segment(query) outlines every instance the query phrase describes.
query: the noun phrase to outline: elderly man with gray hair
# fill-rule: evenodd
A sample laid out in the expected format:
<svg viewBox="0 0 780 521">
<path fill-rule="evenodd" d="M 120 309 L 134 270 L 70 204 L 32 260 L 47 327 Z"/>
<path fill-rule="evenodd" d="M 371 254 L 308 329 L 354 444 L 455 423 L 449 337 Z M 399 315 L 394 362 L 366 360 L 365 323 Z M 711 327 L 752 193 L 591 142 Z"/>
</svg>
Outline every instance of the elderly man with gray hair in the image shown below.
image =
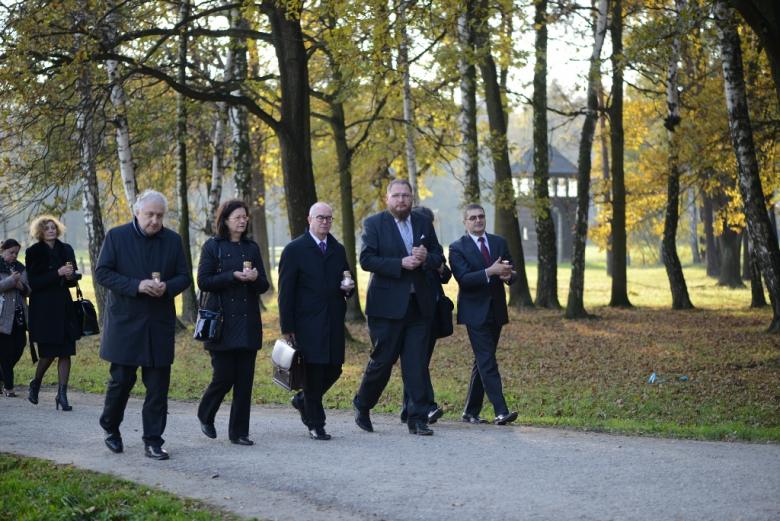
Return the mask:
<svg viewBox="0 0 780 521">
<path fill-rule="evenodd" d="M 104 408 L 99 422 L 105 433 L 105 444 L 114 453 L 123 452 L 123 443 L 119 429 L 130 393 L 136 381 L 138 366 L 147 392 L 142 410 L 143 438 L 146 456 L 158 460 L 168 459 L 169 455 L 162 447 L 166 418 L 171 366 L 174 359 L 174 340 L 176 321 L 174 298 L 191 284 L 192 278 L 185 258 L 181 236 L 162 225 L 168 205 L 164 194 L 146 189 L 133 205 L 134 218 L 131 222 L 111 229 L 106 235 L 95 271 L 96 282 L 107 289 L 100 357 L 111 363 Z"/>
</svg>

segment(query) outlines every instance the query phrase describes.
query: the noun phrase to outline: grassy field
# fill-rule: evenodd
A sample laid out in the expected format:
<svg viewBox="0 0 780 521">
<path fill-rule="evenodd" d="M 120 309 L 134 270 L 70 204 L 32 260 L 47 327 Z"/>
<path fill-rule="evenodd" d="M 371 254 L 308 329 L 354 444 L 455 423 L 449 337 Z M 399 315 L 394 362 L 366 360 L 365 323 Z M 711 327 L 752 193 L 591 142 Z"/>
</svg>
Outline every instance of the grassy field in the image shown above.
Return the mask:
<svg viewBox="0 0 780 521">
<path fill-rule="evenodd" d="M 598 316 L 598 320 L 570 321 L 562 318 L 562 312 L 545 310 L 511 311 L 511 323 L 505 327 L 499 347 L 499 361 L 509 407 L 519 410 L 523 425 L 547 425 L 614 432 L 706 439 L 780 441 L 780 338 L 763 333 L 772 318 L 770 309 L 750 310 L 750 290 L 719 288 L 700 266 L 685 266 L 685 273 L 695 310 L 673 312 L 664 267 L 629 268 L 628 281 L 633 309 L 609 309 L 610 283 L 602 263 L 587 266 L 585 292 L 587 309 Z M 430 367 L 438 402 L 445 407 L 449 419 L 459 418 L 463 406 L 472 356 L 464 328 L 458 325 L 454 335 L 439 342 Z M 171 392 L 172 399 L 198 400 L 208 382 L 211 370 L 208 357 L 200 345 L 184 333 L 178 337 Z M 326 398 L 327 407 L 349 408 L 369 353 L 368 333 L 364 324 L 349 324 L 354 340 L 348 344 L 343 376 Z M 287 404 L 290 395 L 272 384 L 269 346 L 279 333 L 276 308 L 273 299 L 262 316 L 266 346 L 259 355 L 253 397 L 257 404 Z M 73 368 L 71 387 L 90 392 L 103 393 L 108 370 L 107 364 L 99 359 L 97 338 L 80 340 Z M 401 393 L 400 376 L 396 370 L 376 410 L 398 413 Z M 566 264 L 559 271 L 559 300 L 565 305 L 570 270 Z M 17 366 L 21 383 L 33 376 L 28 356 Z M 533 294 L 537 267 L 527 266 Z M 56 382 L 56 371 L 49 371 L 44 383 L 52 385 Z M 458 291 L 454 281 L 445 289 L 454 298 Z M 362 272 L 358 277 L 364 293 L 368 276 Z M 652 371 L 660 377 L 655 384 L 646 383 Z M 483 415 L 491 419 L 493 411 L 488 405 Z M 85 280 L 84 289 L 91 293 L 91 283 Z M 144 393 L 140 383 L 134 393 Z"/>
<path fill-rule="evenodd" d="M 126 481 L 88 471 L 31 458 L 25 458 L 0 453 L 0 474 L 3 478 L 0 482 L 0 519 L 24 521 L 31 520 L 105 520 L 182 520 L 237 520 L 241 518 L 204 504 L 185 499 Z"/>
</svg>

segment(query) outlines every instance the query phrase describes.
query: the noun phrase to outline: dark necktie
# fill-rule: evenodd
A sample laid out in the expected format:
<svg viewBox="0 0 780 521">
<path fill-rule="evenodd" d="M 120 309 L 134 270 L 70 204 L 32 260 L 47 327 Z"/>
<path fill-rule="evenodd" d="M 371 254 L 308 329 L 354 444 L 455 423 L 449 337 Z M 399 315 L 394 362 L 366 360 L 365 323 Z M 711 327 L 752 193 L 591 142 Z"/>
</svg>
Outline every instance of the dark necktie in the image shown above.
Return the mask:
<svg viewBox="0 0 780 521">
<path fill-rule="evenodd" d="M 492 263 L 491 257 L 489 252 L 486 246 L 485 239 L 484 237 L 479 237 L 478 241 L 480 244 L 480 250 L 484 258 L 485 264 L 488 268 Z"/>
<path fill-rule="evenodd" d="M 319 246 L 322 253 L 324 255 L 326 251 L 326 243 L 323 241 L 319 243 Z"/>
</svg>

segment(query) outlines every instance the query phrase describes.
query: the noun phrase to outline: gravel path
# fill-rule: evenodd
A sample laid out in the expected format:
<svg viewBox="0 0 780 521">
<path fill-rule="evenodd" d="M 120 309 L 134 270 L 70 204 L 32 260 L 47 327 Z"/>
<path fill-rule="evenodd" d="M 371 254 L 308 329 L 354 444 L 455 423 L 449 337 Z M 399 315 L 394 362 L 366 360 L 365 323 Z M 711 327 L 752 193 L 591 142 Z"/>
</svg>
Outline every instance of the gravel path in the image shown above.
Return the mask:
<svg viewBox="0 0 780 521">
<path fill-rule="evenodd" d="M 0 451 L 43 458 L 111 474 L 211 503 L 243 516 L 277 520 L 486 520 L 776 520 L 780 519 L 780 446 L 640 438 L 523 427 L 476 426 L 439 421 L 433 437 L 410 436 L 394 416 L 374 415 L 374 434 L 359 431 L 349 411 L 328 411 L 328 431 L 335 436 L 329 443 L 310 440 L 294 409 L 285 407 L 254 407 L 250 434 L 257 444 L 252 447 L 233 446 L 226 438 L 228 408 L 224 406 L 217 417 L 218 440 L 210 440 L 200 433 L 193 403 L 171 402 L 165 447 L 171 454 L 171 460 L 160 462 L 145 459 L 140 434 L 140 400 L 131 399 L 122 428 L 126 452 L 115 456 L 105 448 L 97 421 L 102 407 L 102 396 L 71 393 L 72 413 L 55 412 L 53 390 L 43 389 L 39 406 L 33 406 L 24 398 L 0 398 Z"/>
</svg>

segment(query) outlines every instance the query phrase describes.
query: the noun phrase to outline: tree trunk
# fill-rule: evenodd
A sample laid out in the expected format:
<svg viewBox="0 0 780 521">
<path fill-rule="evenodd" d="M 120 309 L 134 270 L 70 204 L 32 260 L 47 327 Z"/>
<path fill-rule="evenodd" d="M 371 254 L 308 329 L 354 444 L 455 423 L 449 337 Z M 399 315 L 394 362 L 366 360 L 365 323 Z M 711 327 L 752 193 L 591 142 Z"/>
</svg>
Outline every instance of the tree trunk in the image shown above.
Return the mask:
<svg viewBox="0 0 780 521">
<path fill-rule="evenodd" d="M 256 153 L 252 155 L 254 164 L 253 173 L 250 177 L 250 201 L 251 235 L 260 248 L 263 267 L 268 277 L 270 285 L 269 290 L 261 296 L 267 302 L 273 295 L 275 291 L 271 274 L 271 265 L 269 256 L 275 254 L 269 250 L 269 243 L 266 210 L 265 170 L 263 158 L 266 154 L 268 138 L 262 130 L 256 130 L 252 142 Z"/>
<path fill-rule="evenodd" d="M 668 165 L 669 169 L 667 181 L 667 199 L 662 244 L 662 257 L 666 270 L 670 285 L 672 297 L 672 309 L 692 309 L 693 305 L 690 300 L 681 264 L 677 252 L 676 242 L 679 219 L 680 172 L 679 157 L 679 136 L 674 133 L 681 120 L 679 106 L 678 79 L 678 62 L 680 58 L 680 43 L 682 28 L 682 20 L 686 9 L 685 0 L 675 0 L 677 25 L 672 42 L 672 51 L 669 61 L 667 83 L 667 102 L 668 114 L 664 123 L 667 130 L 667 137 L 669 149 Z"/>
<path fill-rule="evenodd" d="M 204 232 L 209 236 L 214 235 L 216 231 L 214 225 L 214 221 L 221 199 L 224 175 L 225 139 L 225 125 L 228 111 L 225 103 L 220 102 L 216 104 L 216 116 L 213 135 L 213 150 L 211 174 L 211 178 L 208 199 L 208 207 L 205 227 Z"/>
<path fill-rule="evenodd" d="M 535 51 L 536 61 L 534 70 L 533 111 L 534 193 L 534 213 L 538 245 L 537 281 L 535 305 L 539 307 L 558 309 L 560 306 L 557 295 L 557 260 L 556 235 L 548 189 L 549 181 L 549 149 L 547 129 L 547 21 L 546 17 L 547 7 L 547 0 L 535 0 Z"/>
<path fill-rule="evenodd" d="M 495 231 L 506 239 L 518 277 L 515 283 L 510 288 L 510 296 L 509 305 L 517 308 L 534 307 L 527 278 L 519 224 L 516 214 L 517 209 L 514 193 L 508 149 L 506 125 L 495 63 L 490 48 L 486 18 L 487 14 L 486 2 L 484 0 L 479 7 L 479 20 L 475 20 L 475 26 L 479 28 L 475 33 L 477 49 L 481 57 L 479 67 L 482 76 L 490 130 L 490 145 L 495 173 L 494 193 L 495 197 Z"/>
<path fill-rule="evenodd" d="M 179 218 L 178 232 L 181 236 L 188 273 L 192 274 L 192 254 L 190 245 L 188 195 L 187 148 L 187 101 L 183 94 L 177 92 L 177 107 L 176 129 L 177 151 L 177 187 Z M 181 28 L 179 36 L 178 61 L 177 68 L 178 80 L 182 85 L 186 85 L 186 74 L 188 47 L 188 39 L 187 34 L 188 26 L 185 22 Z M 197 317 L 198 304 L 195 295 L 195 288 L 193 283 L 182 294 L 182 321 L 186 323 L 194 323 Z M 190 9 L 189 0 L 181 0 L 179 18 L 182 22 L 188 19 Z"/>
<path fill-rule="evenodd" d="M 355 283 L 355 297 L 347 300 L 346 321 L 361 321 L 365 320 L 359 299 L 357 270 L 355 221 L 354 214 L 352 188 L 352 173 L 351 169 L 353 152 L 349 147 L 347 139 L 345 117 L 343 103 L 339 102 L 330 103 L 331 111 L 330 125 L 333 132 L 339 171 L 342 224 L 342 240 L 346 251 L 347 261 Z"/>
<path fill-rule="evenodd" d="M 707 276 L 714 277 L 719 277 L 720 274 L 721 264 L 719 245 L 714 233 L 714 200 L 709 194 L 703 193 L 703 202 L 702 215 L 705 234 L 705 250 L 706 272 Z"/>
<path fill-rule="evenodd" d="M 613 0 L 611 26 L 611 36 L 613 52 L 611 60 L 613 68 L 612 89 L 611 93 L 612 101 L 610 115 L 611 158 L 612 214 L 611 230 L 613 267 L 610 306 L 615 307 L 631 307 L 627 290 L 627 258 L 626 217 L 624 171 L 623 90 L 623 76 L 624 60 L 622 38 L 622 0 Z"/>
<path fill-rule="evenodd" d="M 97 175 L 94 127 L 94 104 L 92 90 L 92 76 L 87 63 L 82 68 L 78 81 L 78 87 L 80 99 L 77 115 L 77 124 L 80 154 L 79 164 L 81 173 L 81 181 L 83 185 L 82 209 L 86 227 L 91 270 L 93 274 L 105 236 L 105 232 L 102 217 L 98 179 Z M 98 312 L 102 318 L 105 307 L 105 290 L 103 286 L 99 285 L 93 275 L 92 282 Z"/>
<path fill-rule="evenodd" d="M 127 114 L 127 99 L 123 85 L 123 81 L 119 69 L 119 63 L 115 60 L 106 60 L 106 69 L 108 77 L 111 103 L 114 109 L 113 122 L 116 128 L 116 142 L 120 173 L 128 206 L 131 212 L 137 196 L 138 190 L 129 132 L 129 126 Z M 105 27 L 104 40 L 111 49 L 118 33 L 119 12 L 117 7 L 112 2 L 110 11 L 105 20 Z"/>
<path fill-rule="evenodd" d="M 458 19 L 458 35 L 460 51 L 458 60 L 460 79 L 460 86 L 461 102 L 459 122 L 460 131 L 462 138 L 461 156 L 463 164 L 465 179 L 464 204 L 479 203 L 481 198 L 478 166 L 479 168 L 476 96 L 476 68 L 473 62 L 475 50 L 474 32 L 472 27 L 474 12 L 474 0 L 466 0 Z"/>
<path fill-rule="evenodd" d="M 256 153 L 252 155 L 252 166 L 250 178 L 250 198 L 251 235 L 260 248 L 263 266 L 270 284 L 269 290 L 264 293 L 260 301 L 261 310 L 265 310 L 264 302 L 271 300 L 275 292 L 271 270 L 270 256 L 276 253 L 269 249 L 269 239 L 266 210 L 267 206 L 266 201 L 265 171 L 268 136 L 262 127 L 254 130 L 250 129 L 250 141 Z M 253 77 L 259 75 L 259 61 L 256 49 L 249 54 L 248 68 Z"/>
<path fill-rule="evenodd" d="M 405 134 L 406 141 L 405 149 L 408 180 L 412 188 L 413 207 L 419 204 L 418 176 L 415 142 L 415 119 L 410 81 L 410 67 L 408 54 L 409 40 L 406 26 L 407 20 L 407 11 L 410 6 L 410 0 L 399 0 L 398 7 L 398 27 L 399 33 L 398 68 L 403 76 L 403 87 L 402 91 Z"/>
<path fill-rule="evenodd" d="M 773 318 L 769 328 L 771 332 L 780 333 L 780 251 L 777 238 L 771 226 L 767 211 L 766 200 L 761 183 L 749 115 L 742 63 L 740 41 L 733 12 L 724 0 L 715 0 L 714 11 L 719 33 L 724 81 L 724 88 L 729 120 L 730 133 L 737 160 L 739 185 L 747 220 L 747 227 L 754 253 L 761 268 L 773 308 Z"/>
<path fill-rule="evenodd" d="M 577 188 L 577 210 L 573 242 L 572 267 L 565 318 L 583 318 L 589 316 L 584 306 L 585 251 L 588 227 L 588 217 L 591 169 L 591 155 L 598 112 L 598 98 L 600 71 L 600 57 L 606 31 L 608 0 L 599 0 L 594 31 L 594 43 L 590 61 L 587 94 L 587 110 L 583 124 L 579 146 Z"/>
<path fill-rule="evenodd" d="M 698 215 L 696 201 L 696 197 L 694 188 L 690 188 L 688 191 L 688 200 L 690 211 L 690 245 L 692 253 L 692 264 L 701 264 L 702 262 L 701 256 L 699 250 L 698 221 Z"/>
<path fill-rule="evenodd" d="M 748 240 L 745 248 L 747 251 L 747 262 L 750 270 L 751 292 L 751 308 L 761 308 L 766 307 L 767 303 L 765 298 L 763 285 L 761 277 L 761 272 L 756 258 L 752 253 L 752 249 Z M 746 232 L 745 237 L 749 236 Z"/>
<path fill-rule="evenodd" d="M 234 169 L 235 197 L 251 205 L 251 188 L 250 184 L 253 164 L 250 138 L 248 112 L 247 107 L 234 105 L 229 108 L 229 115 L 228 119 L 231 135 L 232 160 Z M 246 80 L 248 71 L 247 50 L 246 38 L 242 37 L 231 38 L 230 47 L 232 79 L 236 86 L 232 93 L 240 96 L 243 84 Z M 230 12 L 231 28 L 243 30 L 249 29 L 249 25 L 239 8 L 235 7 Z"/>
<path fill-rule="evenodd" d="M 300 12 L 286 9 L 283 3 L 278 3 L 267 0 L 262 4 L 270 21 L 279 70 L 281 98 L 279 124 L 276 129 L 279 139 L 290 235 L 294 237 L 304 232 L 307 226 L 308 209 L 317 201 L 312 164 L 311 147 L 309 86 L 307 55 L 300 23 Z"/>
<path fill-rule="evenodd" d="M 742 235 L 742 259 L 741 276 L 743 281 L 751 280 L 752 276 L 752 272 L 749 239 L 749 234 L 745 231 Z"/>
<path fill-rule="evenodd" d="M 741 235 L 728 227 L 724 219 L 723 226 L 723 232 L 718 238 L 721 257 L 721 267 L 718 285 L 733 288 L 740 288 L 744 287 L 741 277 L 740 268 L 740 257 Z"/>
<path fill-rule="evenodd" d="M 602 178 L 604 181 L 604 191 L 603 195 L 605 208 L 607 206 L 611 207 L 610 166 L 608 132 L 606 126 L 607 116 L 606 112 L 602 112 L 599 118 L 600 138 L 602 165 Z M 611 233 L 607 238 L 606 255 L 606 267 L 607 275 L 611 278 L 613 270 L 612 249 Z M 600 81 L 598 86 L 599 106 L 599 110 L 605 111 L 605 104 L 603 88 Z"/>
</svg>

